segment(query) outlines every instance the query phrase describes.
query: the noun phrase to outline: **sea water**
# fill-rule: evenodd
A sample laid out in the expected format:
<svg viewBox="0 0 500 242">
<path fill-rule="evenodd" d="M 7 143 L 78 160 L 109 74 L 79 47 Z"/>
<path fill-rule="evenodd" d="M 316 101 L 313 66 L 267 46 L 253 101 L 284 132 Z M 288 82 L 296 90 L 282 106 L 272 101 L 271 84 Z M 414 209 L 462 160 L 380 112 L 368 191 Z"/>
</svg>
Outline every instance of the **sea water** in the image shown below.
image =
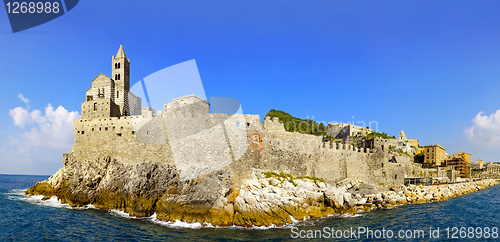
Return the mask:
<svg viewBox="0 0 500 242">
<path fill-rule="evenodd" d="M 321 240 L 356 240 L 367 241 L 388 239 L 404 241 L 411 239 L 418 241 L 433 241 L 466 238 L 483 241 L 487 235 L 489 240 L 498 240 L 498 227 L 500 227 L 500 185 L 477 192 L 439 202 L 399 206 L 389 210 L 377 210 L 353 216 L 347 215 L 340 215 L 319 219 L 312 218 L 305 221 L 294 220 L 293 224 L 280 227 L 263 227 L 243 228 L 234 226 L 230 227 L 219 227 L 208 224 L 159 221 L 155 215 L 147 218 L 130 217 L 127 213 L 116 210 L 101 210 L 91 206 L 76 208 L 61 203 L 54 197 L 43 202 L 40 195 L 32 197 L 24 195 L 24 191 L 38 182 L 47 179 L 48 176 L 0 175 L 0 241 L 153 241 L 299 241 L 312 239 Z"/>
</svg>

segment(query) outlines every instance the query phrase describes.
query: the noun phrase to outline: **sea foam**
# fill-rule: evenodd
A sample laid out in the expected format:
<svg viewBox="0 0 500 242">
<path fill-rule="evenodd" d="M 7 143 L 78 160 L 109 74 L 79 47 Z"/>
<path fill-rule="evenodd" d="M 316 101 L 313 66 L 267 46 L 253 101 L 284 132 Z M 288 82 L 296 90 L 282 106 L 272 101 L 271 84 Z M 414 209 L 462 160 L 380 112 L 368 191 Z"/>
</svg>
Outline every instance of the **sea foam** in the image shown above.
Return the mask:
<svg viewBox="0 0 500 242">
<path fill-rule="evenodd" d="M 179 220 L 173 221 L 163 221 L 157 218 L 155 212 L 152 216 L 146 217 L 138 217 L 129 215 L 127 212 L 115 209 L 107 210 L 110 215 L 128 219 L 141 220 L 150 222 L 171 228 L 182 229 L 221 228 L 227 228 L 249 230 L 253 230 L 282 229 L 290 228 L 304 223 L 308 219 L 298 220 L 291 216 L 292 223 L 280 226 L 273 225 L 267 226 L 256 226 L 246 227 L 233 225 L 231 226 L 219 226 L 208 223 L 201 223 L 197 222 L 193 223 L 184 222 Z M 22 190 L 12 190 L 9 194 L 8 198 L 12 200 L 19 200 L 41 206 L 79 210 L 92 209 L 99 209 L 90 204 L 78 207 L 72 207 L 68 204 L 60 202 L 57 196 L 52 196 L 50 199 L 42 200 L 45 196 L 41 195 L 29 196 L 24 194 L 26 190 Z M 357 214 L 353 216 L 356 217 Z"/>
<path fill-rule="evenodd" d="M 61 203 L 58 198 L 57 196 L 52 196 L 51 198 L 44 200 L 42 199 L 46 196 L 41 195 L 37 195 L 31 196 L 25 195 L 26 190 L 16 189 L 18 190 L 13 190 L 9 193 L 6 194 L 10 195 L 7 197 L 12 200 L 19 200 L 33 204 L 41 206 L 51 207 L 58 208 L 62 208 L 79 210 L 90 209 L 97 209 L 92 205 L 90 204 L 78 207 L 73 207 L 66 203 Z"/>
</svg>

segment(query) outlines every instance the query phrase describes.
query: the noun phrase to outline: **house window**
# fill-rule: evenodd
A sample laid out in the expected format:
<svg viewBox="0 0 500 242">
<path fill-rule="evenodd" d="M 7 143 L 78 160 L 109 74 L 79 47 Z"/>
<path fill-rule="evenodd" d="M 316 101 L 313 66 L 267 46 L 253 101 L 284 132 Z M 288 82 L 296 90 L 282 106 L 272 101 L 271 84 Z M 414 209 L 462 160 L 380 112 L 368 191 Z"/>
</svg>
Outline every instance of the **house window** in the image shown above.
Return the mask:
<svg viewBox="0 0 500 242">
<path fill-rule="evenodd" d="M 94 111 L 97 111 L 97 103 L 94 103 Z"/>
<path fill-rule="evenodd" d="M 247 128 L 249 125 L 250 127 L 250 123 L 246 123 Z"/>
<path fill-rule="evenodd" d="M 239 125 L 239 122 L 236 122 L 236 126 L 238 129 Z"/>
<path fill-rule="evenodd" d="M 119 98 L 119 91 L 117 91 L 117 98 Z"/>
</svg>

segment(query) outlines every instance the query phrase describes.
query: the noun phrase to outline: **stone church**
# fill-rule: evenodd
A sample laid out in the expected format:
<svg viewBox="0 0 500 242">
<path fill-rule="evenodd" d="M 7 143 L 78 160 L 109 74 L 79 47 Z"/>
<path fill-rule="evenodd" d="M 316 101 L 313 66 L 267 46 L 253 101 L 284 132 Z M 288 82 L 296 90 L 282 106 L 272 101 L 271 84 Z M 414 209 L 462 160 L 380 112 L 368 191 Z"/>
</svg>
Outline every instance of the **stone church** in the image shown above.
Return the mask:
<svg viewBox="0 0 500 242">
<path fill-rule="evenodd" d="M 137 115 L 141 115 L 141 99 L 130 92 L 130 63 L 126 56 L 121 44 L 116 55 L 112 57 L 112 78 L 101 73 L 92 80 L 92 85 L 86 92 L 86 101 L 82 103 L 82 119 L 86 119 L 88 120 L 96 118 L 117 117 Z"/>
</svg>

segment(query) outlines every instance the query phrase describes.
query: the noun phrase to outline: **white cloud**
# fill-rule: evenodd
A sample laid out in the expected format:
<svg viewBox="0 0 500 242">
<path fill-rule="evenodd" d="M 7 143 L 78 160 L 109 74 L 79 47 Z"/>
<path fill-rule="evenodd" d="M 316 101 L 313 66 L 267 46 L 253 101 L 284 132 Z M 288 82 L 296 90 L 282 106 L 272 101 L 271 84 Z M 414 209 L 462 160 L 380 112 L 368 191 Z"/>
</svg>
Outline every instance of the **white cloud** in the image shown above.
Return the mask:
<svg viewBox="0 0 500 242">
<path fill-rule="evenodd" d="M 22 102 L 26 104 L 26 108 L 29 109 L 30 109 L 30 103 L 29 99 L 24 96 L 23 94 L 19 93 L 18 96 Z"/>
<path fill-rule="evenodd" d="M 18 96 L 21 100 L 23 103 L 28 104 L 29 104 L 29 99 L 25 97 L 24 96 L 23 94 L 19 93 Z"/>
<path fill-rule="evenodd" d="M 26 148 L 31 147 L 62 148 L 71 148 L 73 141 L 73 120 L 81 118 L 80 117 L 79 113 L 75 111 L 70 112 L 62 106 L 60 106 L 55 109 L 49 103 L 45 109 L 45 115 L 39 110 L 32 110 L 31 112 L 26 109 L 21 107 L 17 107 L 9 111 L 9 113 L 13 120 L 15 126 L 19 126 L 23 129 L 22 133 L 11 140 L 11 144 L 17 144 L 23 152 L 26 152 Z"/>
<path fill-rule="evenodd" d="M 62 167 L 62 154 L 70 150 L 74 142 L 73 135 L 73 119 L 80 119 L 80 114 L 75 111 L 69 111 L 61 106 L 55 108 L 49 103 L 44 109 L 40 110 L 34 109 L 29 111 L 29 107 L 17 107 L 8 111 L 13 121 L 14 126 L 0 131 L 0 135 L 4 137 L 4 141 L 0 143 L 0 172 L 8 174 L 52 174 Z M 29 99 L 23 99 L 26 101 L 25 104 L 29 103 Z"/>
<path fill-rule="evenodd" d="M 25 109 L 21 107 L 17 107 L 9 111 L 9 115 L 13 118 L 14 124 L 16 126 L 20 126 L 18 127 L 24 128 L 25 124 L 28 122 L 29 116 L 28 110 Z"/>
<path fill-rule="evenodd" d="M 500 110 L 497 110 L 496 112 L 488 116 L 481 112 L 476 115 L 472 120 L 473 126 L 466 129 L 464 131 L 467 137 L 472 140 L 484 144 L 494 146 L 500 146 Z"/>
</svg>

